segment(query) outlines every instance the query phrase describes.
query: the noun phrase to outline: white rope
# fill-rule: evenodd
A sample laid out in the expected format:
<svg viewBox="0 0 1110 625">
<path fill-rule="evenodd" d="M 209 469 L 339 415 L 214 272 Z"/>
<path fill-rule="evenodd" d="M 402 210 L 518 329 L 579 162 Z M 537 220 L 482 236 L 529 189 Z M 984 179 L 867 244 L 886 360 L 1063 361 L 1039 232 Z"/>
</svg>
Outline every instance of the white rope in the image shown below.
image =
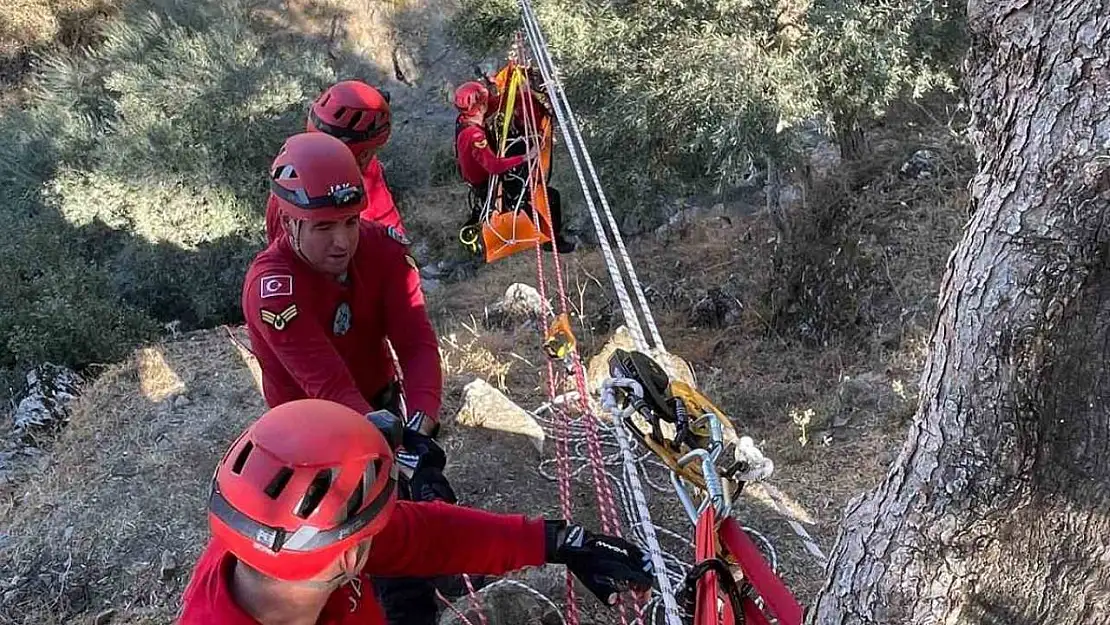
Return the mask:
<svg viewBox="0 0 1110 625">
<path fill-rule="evenodd" d="M 665 352 L 665 348 L 644 293 L 629 256 L 583 139 L 578 124 L 560 83 L 557 81 L 554 62 L 551 58 L 547 43 L 531 5 L 530 0 L 519 0 L 525 25 L 532 43 L 532 48 L 536 52 L 549 94 L 555 94 L 552 98 L 554 108 L 558 111 L 557 100 L 562 100 L 568 120 L 578 142 L 588 170 L 609 224 L 613 237 L 628 273 L 629 280 L 636 295 L 656 348 Z M 603 235 L 599 217 L 593 207 L 592 201 L 588 199 L 598 235 L 606 254 L 606 262 L 616 264 L 606 239 Z M 560 115 L 560 126 L 567 141 L 568 152 L 574 154 L 574 149 L 564 121 Z M 584 193 L 589 199 L 588 186 L 576 162 L 576 170 L 582 183 Z M 550 75 L 545 70 L 545 63 L 550 69 Z M 618 282 L 614 276 L 614 286 Z"/>
<path fill-rule="evenodd" d="M 649 306 L 582 136 L 580 128 L 557 76 L 557 71 L 530 0 L 518 0 L 526 36 L 542 78 L 574 169 L 579 181 L 612 283 L 627 327 L 637 349 L 647 352 L 650 348 L 635 305 L 639 303 L 655 352 L 667 353 Z M 651 609 L 650 622 L 656 623 L 656 608 L 662 603 L 666 625 L 680 625 L 683 614 L 676 602 L 673 584 L 681 584 L 691 565 L 663 549 L 659 543 L 659 534 L 677 540 L 686 549 L 692 549 L 692 543 L 677 533 L 654 524 L 645 498 L 641 475 L 653 490 L 664 492 L 671 490 L 650 480 L 647 464 L 667 470 L 661 463 L 651 460 L 650 450 L 637 458 L 633 453 L 630 438 L 621 423 L 621 411 L 613 405 L 613 396 L 602 391 L 602 402 L 611 412 L 612 424 L 598 423 L 602 446 L 616 446 L 618 450 L 602 458 L 605 476 L 612 481 L 630 532 L 646 547 L 652 559 L 659 588 L 645 609 Z M 582 415 L 566 424 L 567 441 L 576 444 L 573 459 L 581 463 L 571 476 L 575 481 L 584 479 L 587 457 L 581 449 L 587 442 L 587 429 L 581 420 L 592 416 Z M 788 514 L 784 514 L 793 530 L 802 538 L 808 551 L 823 561 L 825 557 L 803 528 Z M 770 558 L 772 571 L 777 571 L 778 555 L 769 539 L 760 532 L 742 527 L 764 545 Z M 596 192 L 627 276 L 623 275 L 593 196 Z M 543 405 L 532 414 L 545 430 L 554 431 L 553 422 L 540 414 L 551 409 L 551 405 Z M 547 479 L 557 479 L 544 469 L 549 460 L 540 462 L 539 472 Z M 620 480 L 607 469 L 618 464 L 622 467 Z M 781 502 L 772 495 L 772 500 L 780 513 L 787 512 Z M 634 303 L 629 293 L 628 284 L 636 296 Z M 671 369 L 670 362 L 665 362 L 664 369 Z M 584 169 L 590 173 L 590 182 L 586 178 Z"/>
<path fill-rule="evenodd" d="M 623 276 L 621 275 L 597 210 L 572 139 L 567 129 L 567 121 L 563 107 L 569 106 L 561 95 L 561 87 L 554 79 L 554 67 L 546 51 L 538 25 L 535 21 L 528 0 L 519 0 L 521 8 L 525 32 L 537 60 L 537 64 L 548 90 L 552 107 L 567 145 L 572 164 L 580 181 L 584 195 L 606 264 L 620 304 L 625 323 L 637 347 L 646 351 L 648 347 L 640 321 L 626 288 Z"/>
<path fill-rule="evenodd" d="M 664 604 L 665 618 L 668 625 L 681 625 L 681 617 L 675 600 L 673 587 L 662 554 L 647 505 L 643 495 L 643 488 L 639 479 L 636 462 L 630 447 L 627 434 L 620 422 L 621 416 L 611 392 L 602 391 L 602 402 L 605 409 L 612 411 L 613 430 L 620 446 L 623 459 L 624 477 L 629 482 L 628 486 L 640 521 L 640 525 L 654 565 L 660 593 Z"/>
</svg>

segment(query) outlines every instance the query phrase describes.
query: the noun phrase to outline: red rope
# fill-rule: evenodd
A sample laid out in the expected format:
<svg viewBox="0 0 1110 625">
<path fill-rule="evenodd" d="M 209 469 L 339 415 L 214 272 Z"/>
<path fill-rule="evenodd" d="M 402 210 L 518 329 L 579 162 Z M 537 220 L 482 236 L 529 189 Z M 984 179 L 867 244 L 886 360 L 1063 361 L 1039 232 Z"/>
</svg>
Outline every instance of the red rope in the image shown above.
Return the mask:
<svg viewBox="0 0 1110 625">
<path fill-rule="evenodd" d="M 622 536 L 620 517 L 617 512 L 612 487 L 605 469 L 596 416 L 590 404 L 584 370 L 576 348 L 572 356 L 574 377 L 581 411 L 586 421 L 588 455 L 603 532 L 610 535 Z M 548 236 L 555 250 L 552 256 L 559 299 L 559 313 L 569 316 L 569 307 L 561 264 L 556 244 L 556 235 L 553 218 L 547 220 Z M 538 135 L 538 126 L 532 97 L 522 100 L 525 119 L 525 137 Z M 538 242 L 536 244 L 538 279 L 541 301 L 546 302 L 546 273 L 543 266 L 543 256 Z M 551 209 L 547 192 L 546 173 L 538 160 L 533 166 L 539 176 L 538 190 L 543 196 L 550 215 Z M 549 360 L 549 395 L 554 409 L 555 388 L 554 383 L 554 367 Z M 618 606 L 621 625 L 627 625 L 627 616 L 623 600 Z M 637 601 L 639 621 L 643 622 L 643 602 Z M 545 316 L 542 324 L 545 338 L 550 329 Z M 565 429 L 558 437 L 565 447 L 567 433 Z M 565 427 L 566 415 L 559 411 L 559 423 Z M 573 588 L 568 577 L 568 590 Z M 568 602 L 572 598 L 568 592 Z"/>
</svg>

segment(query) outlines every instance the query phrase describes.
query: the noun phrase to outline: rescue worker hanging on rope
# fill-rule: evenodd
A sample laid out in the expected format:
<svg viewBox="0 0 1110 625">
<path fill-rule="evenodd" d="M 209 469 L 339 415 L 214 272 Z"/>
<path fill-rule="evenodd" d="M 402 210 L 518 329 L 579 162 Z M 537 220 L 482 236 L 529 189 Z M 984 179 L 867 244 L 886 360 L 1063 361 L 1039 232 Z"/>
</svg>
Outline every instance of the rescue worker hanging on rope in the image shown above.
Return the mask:
<svg viewBox="0 0 1110 625">
<path fill-rule="evenodd" d="M 611 606 L 622 589 L 646 593 L 654 580 L 651 558 L 624 539 L 598 535 L 562 520 L 530 519 L 518 514 L 496 514 L 449 504 L 397 501 L 397 472 L 390 441 L 359 412 L 334 402 L 313 399 L 288 402 L 267 412 L 234 441 L 218 465 L 210 486 L 207 514 L 212 538 L 198 560 L 184 594 L 178 625 L 267 625 L 279 623 L 314 623 L 318 625 L 382 625 L 387 621 L 368 582 L 379 576 L 426 576 L 467 573 L 500 575 L 514 570 L 551 563 L 562 564 L 605 604 Z"/>
<path fill-rule="evenodd" d="M 479 225 L 488 195 L 491 176 L 498 176 L 505 203 L 511 206 L 523 195 L 523 209 L 530 211 L 526 181 L 528 172 L 519 166 L 531 162 L 539 156 L 540 144 L 528 148 L 523 141 L 510 142 L 506 156 L 499 157 L 490 146 L 485 126 L 488 112 L 497 110 L 500 100 L 500 95 L 491 95 L 486 86 L 479 82 L 471 81 L 459 86 L 455 92 L 454 103 L 459 112 L 457 119 L 455 149 L 460 174 L 471 190 L 470 217 L 462 227 L 461 238 L 468 239 Z M 571 253 L 577 246 L 564 237 L 560 193 L 548 184 L 546 188 L 555 239 L 554 249 L 561 253 Z M 514 119 L 522 120 L 526 98 L 520 97 L 514 109 Z M 531 102 L 540 102 L 540 106 L 529 106 L 535 116 L 545 114 L 541 99 L 529 97 Z M 546 252 L 553 249 L 551 243 L 544 243 L 542 247 Z M 521 126 L 514 124 L 514 129 L 519 132 Z"/>
<path fill-rule="evenodd" d="M 402 220 L 384 176 L 384 170 L 376 153 L 388 142 L 391 132 L 391 112 L 388 92 L 379 90 L 361 81 L 347 80 L 332 85 L 311 104 L 306 124 L 308 132 L 322 132 L 342 140 L 354 155 L 362 172 L 363 184 L 367 199 L 367 206 L 360 216 L 363 220 L 393 228 L 403 236 L 405 232 Z M 271 194 L 266 208 L 266 226 L 268 241 L 272 241 L 283 232 L 277 198 Z"/>
<path fill-rule="evenodd" d="M 243 284 L 242 303 L 253 351 L 261 367 L 264 397 L 271 408 L 306 397 L 331 400 L 362 414 L 384 409 L 404 420 L 407 439 L 400 460 L 413 471 L 426 455 L 437 458 L 438 479 L 418 484 L 401 481 L 405 498 L 456 500 L 442 472 L 445 457 L 431 438 L 436 434 L 442 387 L 438 342 L 427 315 L 416 265 L 398 231 L 358 218 L 367 206 L 363 177 L 353 154 L 340 140 L 322 132 L 308 132 L 289 137 L 271 166 L 271 194 L 275 197 L 284 233 L 253 260 Z M 435 589 L 428 580 L 392 579 L 377 582 L 391 622 L 419 625 L 435 623 Z M 401 371 L 396 371 L 386 339 L 396 353 Z"/>
</svg>

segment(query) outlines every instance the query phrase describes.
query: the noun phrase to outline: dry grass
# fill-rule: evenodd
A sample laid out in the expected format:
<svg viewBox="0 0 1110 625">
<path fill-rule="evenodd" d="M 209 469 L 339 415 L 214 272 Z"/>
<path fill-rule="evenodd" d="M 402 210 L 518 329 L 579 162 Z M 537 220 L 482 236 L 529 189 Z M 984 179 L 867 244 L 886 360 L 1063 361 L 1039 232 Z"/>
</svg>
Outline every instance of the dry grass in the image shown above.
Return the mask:
<svg viewBox="0 0 1110 625">
<path fill-rule="evenodd" d="M 207 530 L 203 513 L 206 485 L 220 453 L 245 424 L 264 410 L 251 375 L 225 332 L 217 330 L 141 350 L 129 361 L 108 369 L 80 398 L 70 424 L 55 445 L 49 467 L 41 476 L 29 480 L 7 520 L 11 539 L 0 557 L 0 579 L 9 584 L 18 577 L 0 606 L 0 623 L 67 623 L 109 607 L 116 609 L 115 623 L 166 623 L 172 619 L 191 564 L 206 540 Z M 168 581 L 158 578 L 162 551 L 169 550 L 178 563 L 178 570 Z M 188 397 L 188 405 L 174 405 L 176 397 Z"/>
<path fill-rule="evenodd" d="M 52 48 L 77 48 L 92 43 L 105 22 L 117 13 L 121 3 L 117 0 L 6 0 L 0 7 L 0 90 L 0 100 L 8 100 L 16 95 L 7 88 L 19 85 L 29 66 L 30 55 Z"/>
<path fill-rule="evenodd" d="M 725 218 L 709 218 L 659 237 L 644 237 L 627 243 L 669 351 L 687 359 L 694 366 L 701 388 L 735 419 L 739 431 L 753 437 L 777 464 L 772 484 L 800 507 L 799 516 L 813 518 L 812 533 L 826 551 L 831 547 L 843 507 L 851 497 L 877 484 L 893 459 L 916 404 L 918 382 L 943 266 L 966 218 L 966 183 L 970 161 L 961 144 L 937 133 L 910 147 L 903 142 L 879 147 L 885 165 L 875 165 L 849 198 L 858 214 L 859 257 L 868 259 L 867 291 L 859 298 L 870 322 L 822 345 L 811 345 L 776 330 L 766 294 L 776 286 L 773 261 L 782 238 L 767 218 L 742 206 L 725 206 Z M 582 354 L 595 355 L 614 326 L 621 323 L 599 252 L 590 250 L 563 257 Z M 535 268 L 531 252 L 481 268 L 474 277 L 448 286 L 430 302 L 444 326 L 456 327 L 499 297 L 511 282 L 535 283 Z M 818 589 L 824 574 L 779 516 L 757 498 L 748 498 L 742 511 L 746 521 L 775 540 L 787 579 L 804 602 Z M 696 305 L 711 288 L 722 288 L 740 303 L 740 312 L 725 326 L 701 327 L 691 322 Z M 920 147 L 932 149 L 942 157 L 936 177 L 924 180 L 904 180 L 896 172 L 903 159 Z M 652 504 L 660 518 L 673 520 L 674 501 Z M 802 428 L 791 415 L 810 413 L 803 444 Z"/>
</svg>

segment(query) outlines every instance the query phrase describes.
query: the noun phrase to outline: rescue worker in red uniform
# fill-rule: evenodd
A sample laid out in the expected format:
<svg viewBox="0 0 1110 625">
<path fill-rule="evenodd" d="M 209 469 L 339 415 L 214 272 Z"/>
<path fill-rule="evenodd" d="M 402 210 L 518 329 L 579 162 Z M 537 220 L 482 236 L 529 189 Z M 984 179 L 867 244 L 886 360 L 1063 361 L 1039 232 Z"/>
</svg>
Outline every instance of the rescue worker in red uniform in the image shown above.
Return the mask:
<svg viewBox="0 0 1110 625">
<path fill-rule="evenodd" d="M 383 625 L 386 619 L 367 582 L 375 576 L 473 573 L 499 575 L 524 567 L 563 563 L 595 596 L 610 606 L 624 588 L 640 594 L 649 590 L 653 581 L 652 561 L 636 546 L 619 538 L 598 535 L 560 520 L 531 519 L 515 514 L 496 514 L 448 504 L 396 501 L 396 468 L 388 439 L 360 413 L 326 400 L 297 400 L 268 411 L 235 440 L 218 465 L 211 484 L 207 515 L 212 537 L 196 565 L 184 594 L 178 625 L 263 625 L 302 623 L 321 625 Z"/>
<path fill-rule="evenodd" d="M 384 170 L 376 154 L 387 142 L 391 133 L 391 114 L 388 94 L 360 81 L 349 80 L 336 83 L 323 92 L 311 105 L 306 125 L 309 132 L 322 132 L 341 139 L 355 156 L 362 171 L 363 184 L 367 198 L 367 206 L 360 215 L 363 220 L 382 224 L 393 228 L 404 237 L 404 227 L 400 215 L 384 177 Z M 272 241 L 283 232 L 277 198 L 271 194 L 266 208 L 266 226 L 268 241 Z"/>
<path fill-rule="evenodd" d="M 518 153 L 499 157 L 489 145 L 485 127 L 487 112 L 497 108 L 500 96 L 491 96 L 488 89 L 480 82 L 472 81 L 459 86 L 455 93 L 454 103 L 459 112 L 457 120 L 455 149 L 460 175 L 472 189 L 471 214 L 461 230 L 473 229 L 479 221 L 488 194 L 490 178 L 495 175 L 501 176 L 501 188 L 511 204 L 515 199 L 527 193 L 524 182 L 528 172 L 514 170 L 538 157 L 539 145 L 534 146 L 526 151 L 523 141 L 510 144 L 509 152 L 517 149 Z M 565 239 L 562 227 L 562 210 L 559 192 L 548 184 L 547 193 L 555 240 L 554 248 L 560 253 L 569 253 L 575 250 L 575 244 Z M 515 109 L 514 120 L 522 119 L 524 98 L 519 98 Z M 532 114 L 538 117 L 546 113 L 542 106 L 532 105 Z M 546 251 L 551 251 L 553 247 L 549 241 L 541 247 Z M 528 208 L 527 196 L 522 206 Z M 537 98 L 531 98 L 530 102 L 537 102 Z"/>
<path fill-rule="evenodd" d="M 242 291 L 242 305 L 253 351 L 261 367 L 264 397 L 271 408 L 306 397 L 335 401 L 363 415 L 385 409 L 398 416 L 412 433 L 398 457 L 411 470 L 426 457 L 436 459 L 424 474 L 443 470 L 446 459 L 430 437 L 436 434 L 442 384 L 437 338 L 428 318 L 416 265 L 393 229 L 359 219 L 367 204 L 361 173 L 354 156 L 340 140 L 322 132 L 307 132 L 288 138 L 272 165 L 271 192 L 281 213 L 281 226 L 288 236 L 280 236 L 255 258 L 247 272 Z M 393 623 L 434 623 L 435 589 L 428 579 L 382 579 L 377 583 Z M 403 482 L 405 498 L 456 500 L 442 473 L 436 481 Z M 395 350 L 401 371 L 396 371 L 386 338 Z"/>
</svg>

